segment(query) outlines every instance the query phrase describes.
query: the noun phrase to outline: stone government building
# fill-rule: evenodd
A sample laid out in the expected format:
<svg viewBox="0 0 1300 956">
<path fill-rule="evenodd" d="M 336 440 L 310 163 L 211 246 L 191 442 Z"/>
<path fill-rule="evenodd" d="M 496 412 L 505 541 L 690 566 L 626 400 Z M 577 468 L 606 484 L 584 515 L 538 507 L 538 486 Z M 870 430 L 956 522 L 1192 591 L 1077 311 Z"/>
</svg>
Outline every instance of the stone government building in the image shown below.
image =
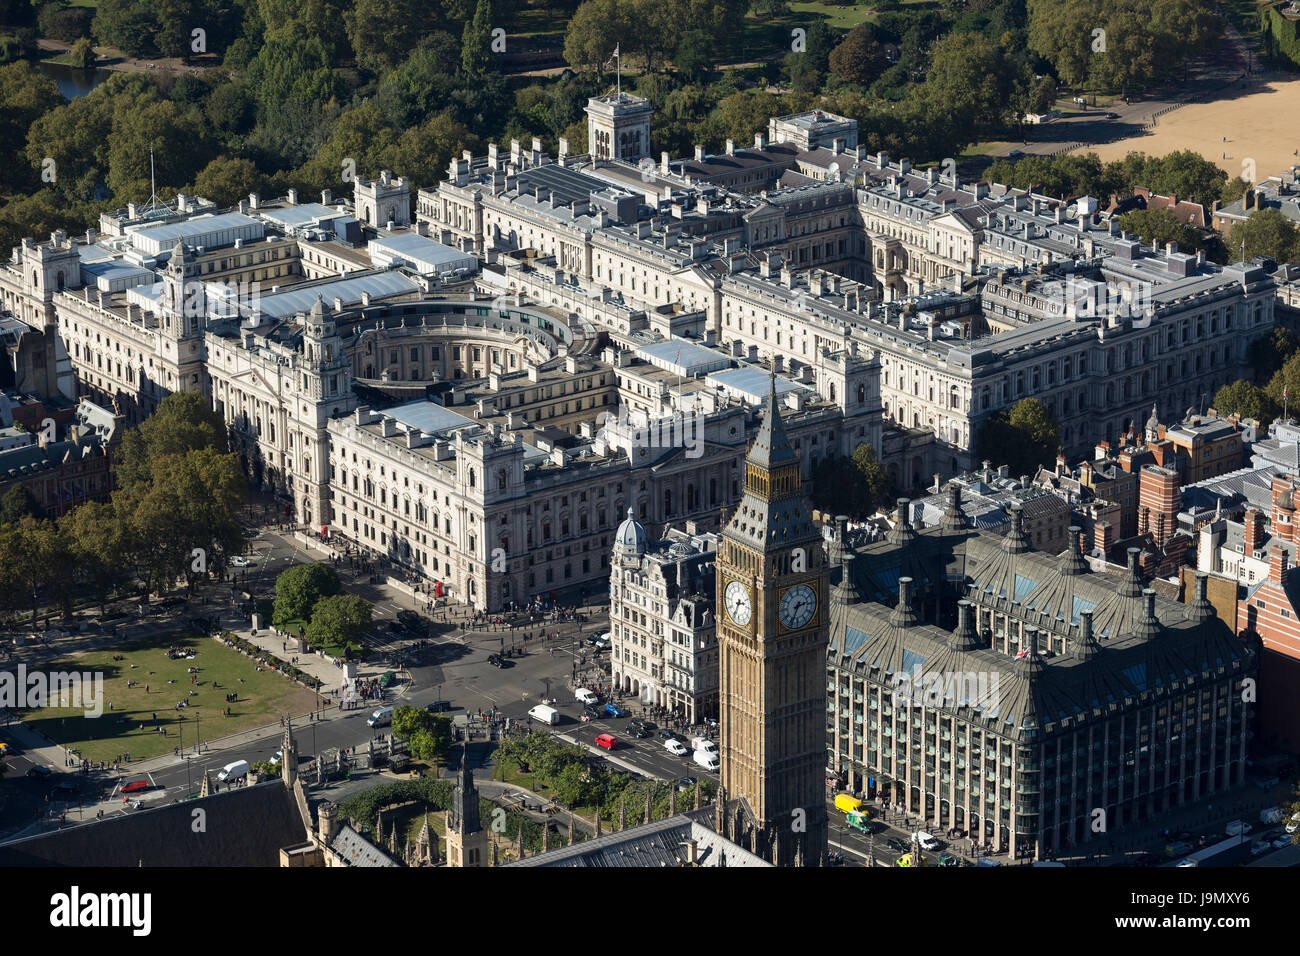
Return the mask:
<svg viewBox="0 0 1300 956">
<path fill-rule="evenodd" d="M 1120 582 L 1093 571 L 1079 548 L 1079 529 L 1071 529 L 1071 547 L 1058 557 L 1032 550 L 1015 507 L 1008 536 L 967 528 L 956 487 L 943 524 L 917 531 L 907 520 L 907 502 L 900 502 L 900 519 L 886 539 L 854 549 L 831 541 L 831 618 L 827 668 L 828 765 L 846 788 L 901 804 L 935 830 L 960 829 L 1014 857 L 1038 858 L 1086 846 L 1098 819 L 1111 831 L 1205 799 L 1243 782 L 1254 706 L 1243 702 L 1243 681 L 1258 674 L 1258 656 L 1218 618 L 1206 597 L 1206 574 L 1196 575 L 1194 600 L 1185 606 L 1159 596 L 1139 579 L 1134 552 Z"/>
<path fill-rule="evenodd" d="M 675 522 L 717 532 L 719 509 L 740 500 L 743 451 L 759 427 L 760 381 L 773 371 L 805 490 L 819 461 L 870 443 L 900 489 L 971 468 L 971 444 L 984 418 L 1034 395 L 1061 419 L 1068 451 L 1126 433 L 1159 395 L 1185 407 L 1240 375 L 1250 343 L 1272 328 L 1278 282 L 1258 264 L 1217 267 L 1172 248 L 1147 249 L 1100 221 L 1089 198 L 1067 202 L 914 168 L 859 145 L 855 122 L 819 111 L 774 119 L 750 148 L 729 143 L 724 154 L 649 160 L 649 105 L 626 94 L 593 99 L 588 111 L 597 155 L 544 154 L 539 141 L 452 160 L 445 181 L 424 190 L 391 173 L 355 181 L 351 199 L 250 196 L 225 212 L 198 196 L 107 213 L 84 235 L 24 240 L 0 266 L 0 306 L 42 343 L 43 381 L 70 400 L 85 396 L 137 423 L 168 393 L 190 389 L 209 395 L 253 484 L 276 493 L 297 523 L 350 538 L 441 584 L 452 598 L 495 609 L 512 600 L 603 587 L 615 527 L 629 507 L 655 538 Z M 645 425 L 671 416 L 704 415 L 703 455 L 646 446 L 624 421 L 597 429 L 603 412 L 626 409 Z M 1123 289 L 1124 309 L 1106 306 Z"/>
</svg>

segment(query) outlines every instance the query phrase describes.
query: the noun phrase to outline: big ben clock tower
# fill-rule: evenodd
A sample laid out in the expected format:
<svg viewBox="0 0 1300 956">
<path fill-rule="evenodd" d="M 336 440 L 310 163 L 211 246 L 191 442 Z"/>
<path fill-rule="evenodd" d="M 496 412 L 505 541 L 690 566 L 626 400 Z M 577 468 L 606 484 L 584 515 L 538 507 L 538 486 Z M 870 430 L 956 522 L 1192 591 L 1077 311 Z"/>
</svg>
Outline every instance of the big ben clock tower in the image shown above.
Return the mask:
<svg viewBox="0 0 1300 956">
<path fill-rule="evenodd" d="M 744 495 L 722 531 L 717 567 L 720 702 L 721 776 L 727 798 L 740 798 L 756 852 L 778 865 L 820 866 L 825 858 L 827 835 L 824 790 L 825 768 L 826 651 L 828 640 L 828 572 L 821 538 L 802 499 L 800 463 L 785 434 L 776 400 L 774 376 L 763 421 L 744 463 Z"/>
</svg>

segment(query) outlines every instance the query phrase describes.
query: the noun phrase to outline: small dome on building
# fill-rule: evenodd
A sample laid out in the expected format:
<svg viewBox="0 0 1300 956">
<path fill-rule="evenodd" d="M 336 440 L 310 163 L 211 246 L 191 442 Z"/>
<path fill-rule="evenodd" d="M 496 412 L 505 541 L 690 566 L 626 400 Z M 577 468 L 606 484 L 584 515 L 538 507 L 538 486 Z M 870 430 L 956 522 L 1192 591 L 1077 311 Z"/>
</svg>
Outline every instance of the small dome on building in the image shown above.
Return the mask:
<svg viewBox="0 0 1300 956">
<path fill-rule="evenodd" d="M 633 510 L 629 507 L 626 519 L 619 525 L 615 537 L 615 549 L 621 552 L 633 553 L 640 555 L 645 553 L 647 546 L 647 535 L 644 527 L 635 519 Z"/>
</svg>

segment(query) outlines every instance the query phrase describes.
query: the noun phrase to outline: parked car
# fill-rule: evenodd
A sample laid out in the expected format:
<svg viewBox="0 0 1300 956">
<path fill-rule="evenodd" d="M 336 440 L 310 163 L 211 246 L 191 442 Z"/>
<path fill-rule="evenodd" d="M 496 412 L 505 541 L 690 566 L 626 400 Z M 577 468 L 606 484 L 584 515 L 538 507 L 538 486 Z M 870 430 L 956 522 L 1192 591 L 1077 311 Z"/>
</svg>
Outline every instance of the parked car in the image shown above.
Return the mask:
<svg viewBox="0 0 1300 956">
<path fill-rule="evenodd" d="M 627 735 L 637 739 L 643 739 L 649 736 L 649 733 L 642 727 L 635 725 L 629 725 L 625 731 Z"/>
<path fill-rule="evenodd" d="M 891 838 L 886 841 L 886 846 L 890 849 L 900 853 L 905 852 L 909 849 L 909 844 L 897 838 Z"/>
<path fill-rule="evenodd" d="M 664 748 L 676 756 L 685 756 L 691 752 L 687 748 L 681 741 L 674 738 L 671 738 L 665 741 Z"/>
<path fill-rule="evenodd" d="M 657 724 L 652 721 L 642 718 L 632 718 L 631 723 L 641 727 L 652 734 L 658 730 Z"/>
<path fill-rule="evenodd" d="M 1292 845 L 1292 840 L 1291 836 L 1283 834 L 1275 837 L 1272 841 L 1273 848 L 1280 849 Z"/>
<path fill-rule="evenodd" d="M 951 854 L 946 852 L 940 854 L 937 860 L 937 865 L 941 867 L 954 867 L 959 865 L 957 858 Z"/>
<path fill-rule="evenodd" d="M 1165 848 L 1165 854 L 1169 857 L 1176 857 L 1185 855 L 1191 852 L 1194 848 L 1192 842 L 1180 840 L 1168 844 Z"/>
<path fill-rule="evenodd" d="M 659 738 L 666 740 L 676 740 L 680 741 L 681 737 L 675 732 L 667 728 L 663 728 L 659 730 Z"/>
<path fill-rule="evenodd" d="M 37 779 L 44 779 L 53 775 L 53 771 L 42 765 L 34 765 L 27 770 L 25 775 L 30 778 Z"/>
<path fill-rule="evenodd" d="M 585 708 L 580 718 L 580 722 L 588 722 L 598 718 L 600 716 L 593 708 Z"/>
<path fill-rule="evenodd" d="M 616 749 L 617 741 L 613 734 L 605 733 L 598 735 L 595 739 L 596 745 L 611 751 Z"/>
<path fill-rule="evenodd" d="M 496 654 L 490 654 L 486 661 L 491 665 L 498 668 L 503 668 L 507 665 L 503 658 Z"/>
<path fill-rule="evenodd" d="M 626 716 L 626 711 L 613 701 L 611 701 L 606 703 L 604 709 L 607 715 L 617 718 L 620 718 Z"/>
<path fill-rule="evenodd" d="M 427 705 L 427 711 L 431 713 L 443 713 L 451 710 L 451 702 L 444 700 L 436 700 Z"/>
<path fill-rule="evenodd" d="M 1112 120 L 1121 118 L 1120 114 L 1113 112 L 1109 112 L 1105 114 L 1105 119 Z"/>
<path fill-rule="evenodd" d="M 1250 852 L 1253 857 L 1270 851 L 1272 848 L 1270 841 L 1263 839 L 1257 839 L 1251 844 Z"/>
<path fill-rule="evenodd" d="M 608 633 L 605 633 L 596 638 L 593 646 L 598 650 L 604 650 L 608 648 L 610 644 L 610 637 Z"/>
<path fill-rule="evenodd" d="M 1250 833 L 1253 829 L 1251 825 L 1241 820 L 1236 820 L 1229 823 L 1225 829 L 1226 836 L 1240 836 Z"/>
</svg>

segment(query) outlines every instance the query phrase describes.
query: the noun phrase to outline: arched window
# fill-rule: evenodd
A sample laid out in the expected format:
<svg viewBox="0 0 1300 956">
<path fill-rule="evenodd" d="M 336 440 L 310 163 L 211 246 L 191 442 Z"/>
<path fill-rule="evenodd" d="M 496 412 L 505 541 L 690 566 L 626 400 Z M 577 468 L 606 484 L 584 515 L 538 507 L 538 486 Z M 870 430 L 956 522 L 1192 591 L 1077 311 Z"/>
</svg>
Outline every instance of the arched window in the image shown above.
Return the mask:
<svg viewBox="0 0 1300 956">
<path fill-rule="evenodd" d="M 476 488 L 476 471 L 471 467 L 468 471 L 468 482 L 470 488 Z"/>
<path fill-rule="evenodd" d="M 498 489 L 502 491 L 506 490 L 507 486 L 507 473 L 504 468 L 498 470 L 497 476 L 498 478 Z"/>
</svg>

